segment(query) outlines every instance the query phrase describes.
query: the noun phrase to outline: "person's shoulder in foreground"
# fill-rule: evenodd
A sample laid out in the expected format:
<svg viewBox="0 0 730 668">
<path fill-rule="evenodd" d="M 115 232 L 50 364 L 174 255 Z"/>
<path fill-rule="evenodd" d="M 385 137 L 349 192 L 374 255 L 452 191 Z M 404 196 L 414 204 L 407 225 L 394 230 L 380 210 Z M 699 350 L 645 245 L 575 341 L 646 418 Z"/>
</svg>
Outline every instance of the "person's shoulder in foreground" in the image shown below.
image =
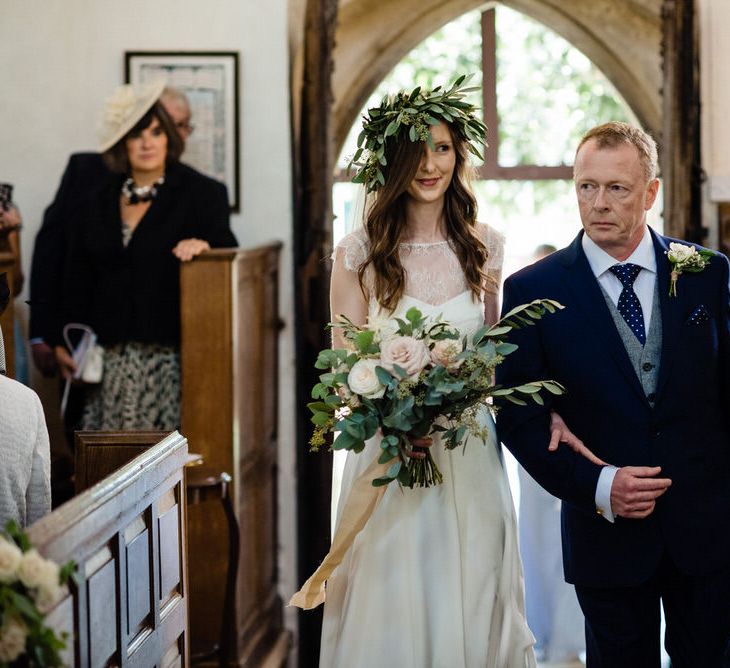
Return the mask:
<svg viewBox="0 0 730 668">
<path fill-rule="evenodd" d="M 48 435 L 42 406 L 39 397 L 33 390 L 10 378 L 0 375 L 0 457 L 3 463 L 0 469 L 0 517 L 5 521 L 12 518 L 27 526 L 51 510 L 50 480 L 50 452 Z"/>
</svg>

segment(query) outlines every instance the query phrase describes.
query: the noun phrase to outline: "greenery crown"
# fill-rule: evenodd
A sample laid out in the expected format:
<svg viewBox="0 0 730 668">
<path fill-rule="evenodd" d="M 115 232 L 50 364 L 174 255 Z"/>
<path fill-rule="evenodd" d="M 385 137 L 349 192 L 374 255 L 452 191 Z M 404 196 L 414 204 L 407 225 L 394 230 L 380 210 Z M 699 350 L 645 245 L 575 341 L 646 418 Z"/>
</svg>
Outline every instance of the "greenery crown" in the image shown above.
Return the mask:
<svg viewBox="0 0 730 668">
<path fill-rule="evenodd" d="M 474 74 L 460 76 L 447 91 L 438 86 L 432 90 L 422 90 L 420 86 L 409 93 L 402 91 L 384 98 L 379 106 L 369 109 L 367 115 L 363 117 L 363 129 L 358 137 L 358 148 L 348 166 L 358 168 L 352 182 L 366 185 L 368 192 L 373 192 L 386 183 L 383 170 L 386 165 L 385 150 L 386 140 L 390 137 L 397 137 L 403 128 L 408 127 L 408 139 L 412 142 L 426 142 L 431 149 L 435 150 L 429 127 L 444 121 L 465 141 L 471 154 L 483 159 L 477 145 L 486 145 L 487 126 L 474 114 L 477 108 L 464 100 L 465 94 L 479 89 L 475 87 L 464 87 Z"/>
</svg>

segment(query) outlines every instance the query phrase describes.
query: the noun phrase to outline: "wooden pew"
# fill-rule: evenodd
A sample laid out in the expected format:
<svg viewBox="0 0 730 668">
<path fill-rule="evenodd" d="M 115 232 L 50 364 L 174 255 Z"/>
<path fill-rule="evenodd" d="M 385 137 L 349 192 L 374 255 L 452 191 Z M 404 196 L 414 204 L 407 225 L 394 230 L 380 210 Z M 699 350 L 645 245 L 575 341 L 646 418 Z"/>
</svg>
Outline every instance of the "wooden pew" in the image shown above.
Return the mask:
<svg viewBox="0 0 730 668">
<path fill-rule="evenodd" d="M 214 249 L 181 266 L 181 322 L 182 430 L 209 467 L 232 475 L 231 494 L 240 531 L 241 542 L 234 610 L 229 624 L 236 634 L 231 643 L 235 666 L 282 666 L 288 652 L 288 635 L 282 628 L 282 603 L 277 592 L 278 535 L 277 530 L 277 478 L 278 342 L 280 326 L 278 312 L 278 267 L 281 244 L 276 243 L 251 249 Z M 218 641 L 228 562 L 228 528 L 225 516 L 201 505 L 189 509 L 190 619 L 192 653 L 207 650 Z"/>
<path fill-rule="evenodd" d="M 75 443 L 74 447 L 75 459 L 74 467 L 75 493 L 80 494 L 104 478 L 116 471 L 172 433 L 168 431 L 150 431 L 76 431 L 74 437 Z"/>
<path fill-rule="evenodd" d="M 48 620 L 55 628 L 72 634 L 64 658 L 66 664 L 85 668 L 112 665 L 123 667 L 180 667 L 189 665 L 189 646 L 187 626 L 186 534 L 186 509 L 183 468 L 188 460 L 187 440 L 174 431 L 123 466 L 30 527 L 28 535 L 41 554 L 61 564 L 73 558 L 78 564 L 77 574 L 68 594 L 49 614 Z"/>
</svg>

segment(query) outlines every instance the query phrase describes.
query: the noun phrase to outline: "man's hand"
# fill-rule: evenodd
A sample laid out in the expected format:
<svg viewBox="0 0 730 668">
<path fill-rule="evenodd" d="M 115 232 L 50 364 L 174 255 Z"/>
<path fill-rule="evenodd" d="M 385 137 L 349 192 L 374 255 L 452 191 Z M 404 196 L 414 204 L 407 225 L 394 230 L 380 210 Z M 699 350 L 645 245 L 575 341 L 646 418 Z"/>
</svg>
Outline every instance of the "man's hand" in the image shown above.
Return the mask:
<svg viewBox="0 0 730 668">
<path fill-rule="evenodd" d="M 615 516 L 633 519 L 642 519 L 648 517 L 654 510 L 656 503 L 656 499 L 666 492 L 672 483 L 671 479 L 655 477 L 661 472 L 661 467 L 638 467 L 626 466 L 618 469 L 612 483 L 610 498 L 612 510 Z"/>
<path fill-rule="evenodd" d="M 51 377 L 56 374 L 57 364 L 53 349 L 46 342 L 41 341 L 31 344 L 31 351 L 34 364 L 44 377 Z"/>
</svg>

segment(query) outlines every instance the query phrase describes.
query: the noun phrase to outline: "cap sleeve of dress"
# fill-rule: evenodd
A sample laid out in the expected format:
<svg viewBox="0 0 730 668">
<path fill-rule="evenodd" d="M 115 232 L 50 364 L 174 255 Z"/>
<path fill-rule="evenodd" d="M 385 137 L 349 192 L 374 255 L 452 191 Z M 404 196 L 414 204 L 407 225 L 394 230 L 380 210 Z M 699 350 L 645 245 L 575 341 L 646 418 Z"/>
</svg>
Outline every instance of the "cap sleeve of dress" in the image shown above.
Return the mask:
<svg viewBox="0 0 730 668">
<path fill-rule="evenodd" d="M 368 255 L 368 243 L 367 234 L 363 227 L 352 232 L 346 236 L 338 243 L 333 255 L 333 259 L 340 258 L 344 261 L 344 266 L 348 271 L 357 272 L 364 263 Z"/>
<path fill-rule="evenodd" d="M 487 224 L 479 223 L 478 228 L 480 236 L 486 247 L 488 252 L 488 258 L 485 264 L 484 269 L 488 275 L 498 283 L 501 281 L 501 275 L 504 259 L 505 236 Z"/>
</svg>

